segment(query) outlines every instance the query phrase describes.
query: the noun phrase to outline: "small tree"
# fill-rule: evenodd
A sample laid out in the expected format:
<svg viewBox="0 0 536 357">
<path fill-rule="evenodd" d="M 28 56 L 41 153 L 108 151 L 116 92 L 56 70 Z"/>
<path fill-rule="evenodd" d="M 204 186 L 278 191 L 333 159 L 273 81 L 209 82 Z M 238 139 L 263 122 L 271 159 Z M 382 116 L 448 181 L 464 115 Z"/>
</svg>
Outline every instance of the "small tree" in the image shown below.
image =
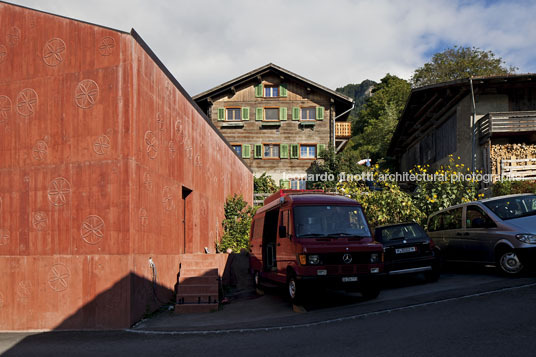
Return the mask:
<svg viewBox="0 0 536 357">
<path fill-rule="evenodd" d="M 238 253 L 243 248 L 248 250 L 249 244 L 249 236 L 251 223 L 255 210 L 244 201 L 243 197 L 235 194 L 227 199 L 225 205 L 225 218 L 222 223 L 224 233 L 220 242 L 215 244 L 218 251 L 225 251 L 229 248 Z"/>
<path fill-rule="evenodd" d="M 273 193 L 277 191 L 278 187 L 272 177 L 264 172 L 261 176 L 258 177 L 254 177 L 254 192 L 257 193 Z"/>
<path fill-rule="evenodd" d="M 316 189 L 320 188 L 329 191 L 336 189 L 339 178 L 341 173 L 350 174 L 357 174 L 363 172 L 363 166 L 356 163 L 360 160 L 359 159 L 354 151 L 344 151 L 336 154 L 333 147 L 330 144 L 327 149 L 320 152 L 318 154 L 320 160 L 315 160 L 307 170 L 307 174 L 322 177 L 332 177 L 334 180 L 322 181 L 308 181 L 308 189 Z"/>
<path fill-rule="evenodd" d="M 501 57 L 497 57 L 492 51 L 484 51 L 474 47 L 462 47 L 454 46 L 454 48 L 449 48 L 442 52 L 433 55 L 431 61 L 416 69 L 411 80 L 414 87 L 429 85 L 452 80 L 468 78 L 472 76 L 478 76 L 501 75 L 514 73 L 518 67 L 507 66 Z"/>
</svg>

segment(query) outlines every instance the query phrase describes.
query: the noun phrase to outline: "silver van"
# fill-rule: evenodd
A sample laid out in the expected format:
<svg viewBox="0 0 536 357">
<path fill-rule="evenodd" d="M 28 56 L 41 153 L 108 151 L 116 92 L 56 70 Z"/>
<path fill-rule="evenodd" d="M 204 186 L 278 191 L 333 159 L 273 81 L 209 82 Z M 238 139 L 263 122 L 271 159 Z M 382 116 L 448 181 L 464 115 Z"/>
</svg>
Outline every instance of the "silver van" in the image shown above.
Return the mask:
<svg viewBox="0 0 536 357">
<path fill-rule="evenodd" d="M 503 272 L 509 275 L 519 274 L 533 263 L 536 258 L 536 194 L 518 194 L 496 197 L 457 205 L 432 214 L 428 220 L 428 233 L 440 250 L 443 261 L 448 262 L 474 262 L 486 264 L 494 264 Z"/>
</svg>

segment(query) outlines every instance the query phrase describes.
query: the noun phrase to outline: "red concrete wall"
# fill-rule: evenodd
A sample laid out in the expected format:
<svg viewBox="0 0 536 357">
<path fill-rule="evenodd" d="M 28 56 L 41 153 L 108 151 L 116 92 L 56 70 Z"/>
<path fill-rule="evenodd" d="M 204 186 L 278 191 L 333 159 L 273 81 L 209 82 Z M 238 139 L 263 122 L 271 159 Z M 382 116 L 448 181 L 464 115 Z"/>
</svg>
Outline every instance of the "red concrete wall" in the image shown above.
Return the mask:
<svg viewBox="0 0 536 357">
<path fill-rule="evenodd" d="M 180 254 L 187 252 L 202 252 L 205 246 L 214 251 L 214 243 L 221 235 L 224 198 L 236 192 L 252 202 L 252 174 L 192 105 L 190 100 L 132 35 L 7 4 L 0 5 L 0 84 L 0 330 L 127 327 L 158 304 L 153 293 L 153 272 L 148 263 L 150 256 L 156 265 L 159 299 L 170 297 L 175 282 Z M 192 191 L 186 202 L 186 239 L 182 222 L 185 204 L 182 198 L 183 185 Z"/>
</svg>

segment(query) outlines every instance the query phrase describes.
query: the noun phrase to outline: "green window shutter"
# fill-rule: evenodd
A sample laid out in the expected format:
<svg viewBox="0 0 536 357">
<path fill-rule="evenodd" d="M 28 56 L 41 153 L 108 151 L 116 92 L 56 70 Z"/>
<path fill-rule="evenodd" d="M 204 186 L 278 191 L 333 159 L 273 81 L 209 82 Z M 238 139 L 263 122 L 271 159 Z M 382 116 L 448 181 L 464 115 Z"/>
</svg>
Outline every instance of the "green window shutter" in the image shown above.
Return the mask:
<svg viewBox="0 0 536 357">
<path fill-rule="evenodd" d="M 325 150 L 325 144 L 317 144 L 317 149 L 316 156 L 317 158 L 320 157 L 320 153 Z"/>
<path fill-rule="evenodd" d="M 279 86 L 279 91 L 280 97 L 287 97 L 287 85 L 288 84 L 284 83 Z"/>
<path fill-rule="evenodd" d="M 262 158 L 262 144 L 255 144 L 255 147 L 254 158 Z"/>
<path fill-rule="evenodd" d="M 242 157 L 245 158 L 250 158 L 251 156 L 251 146 L 249 144 L 246 144 L 242 145 Z"/>
<path fill-rule="evenodd" d="M 286 121 L 287 119 L 287 108 L 285 107 L 281 107 L 279 110 L 280 117 L 280 121 Z"/>
<path fill-rule="evenodd" d="M 225 119 L 225 108 L 218 108 L 218 121 L 224 121 Z"/>
<path fill-rule="evenodd" d="M 249 120 L 249 107 L 243 107 L 242 110 L 242 120 L 247 121 Z"/>
<path fill-rule="evenodd" d="M 300 108 L 298 107 L 294 107 L 292 113 L 292 120 L 295 121 L 299 121 L 300 119 Z"/>
<path fill-rule="evenodd" d="M 288 148 L 289 150 L 288 144 L 281 144 L 280 147 L 280 158 L 283 159 L 288 159 Z"/>
<path fill-rule="evenodd" d="M 316 108 L 316 119 L 319 120 L 323 120 L 324 118 L 324 107 L 319 106 L 319 107 Z"/>
<path fill-rule="evenodd" d="M 299 158 L 299 145 L 297 144 L 291 144 L 290 147 L 290 157 L 294 159 Z"/>
<path fill-rule="evenodd" d="M 263 86 L 261 82 L 260 84 L 256 85 L 255 88 L 255 96 L 258 97 L 263 97 Z"/>
<path fill-rule="evenodd" d="M 256 116 L 255 120 L 258 121 L 262 121 L 263 119 L 263 108 L 256 108 Z"/>
</svg>

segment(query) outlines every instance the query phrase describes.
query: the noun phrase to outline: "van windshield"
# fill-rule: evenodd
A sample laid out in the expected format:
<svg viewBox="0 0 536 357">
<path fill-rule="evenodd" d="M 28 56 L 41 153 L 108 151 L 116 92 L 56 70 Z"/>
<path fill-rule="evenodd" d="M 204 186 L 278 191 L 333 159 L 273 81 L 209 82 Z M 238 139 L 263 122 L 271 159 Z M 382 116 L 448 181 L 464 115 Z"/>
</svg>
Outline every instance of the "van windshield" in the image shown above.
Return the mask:
<svg viewBox="0 0 536 357">
<path fill-rule="evenodd" d="M 317 205 L 309 206 L 298 206 L 294 208 L 294 215 L 295 233 L 297 237 L 370 237 L 370 232 L 363 213 L 361 207 L 357 206 Z"/>
<path fill-rule="evenodd" d="M 528 195 L 524 196 L 518 196 L 482 202 L 499 217 L 504 220 L 536 215 L 536 195 Z"/>
</svg>

